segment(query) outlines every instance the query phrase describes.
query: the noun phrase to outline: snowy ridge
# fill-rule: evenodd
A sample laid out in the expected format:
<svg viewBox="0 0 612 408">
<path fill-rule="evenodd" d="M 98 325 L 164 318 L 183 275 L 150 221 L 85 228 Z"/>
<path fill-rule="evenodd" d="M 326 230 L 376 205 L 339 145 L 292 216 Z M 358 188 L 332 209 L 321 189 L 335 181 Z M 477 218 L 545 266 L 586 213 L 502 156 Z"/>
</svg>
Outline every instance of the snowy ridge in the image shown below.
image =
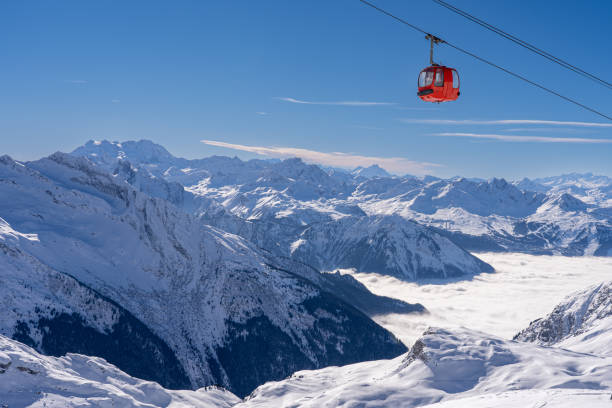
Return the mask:
<svg viewBox="0 0 612 408">
<path fill-rule="evenodd" d="M 123 307 L 166 343 L 181 363 L 192 387 L 214 384 L 222 384 L 242 395 L 267 380 L 282 378 L 295 370 L 397 355 L 405 349 L 397 340 L 358 311 L 299 275 L 273 267 L 268 258 L 250 243 L 237 236 L 203 224 L 167 201 L 146 195 L 134 189 L 118 175 L 112 175 L 83 158 L 57 153 L 48 158 L 23 165 L 5 157 L 0 160 L 0 195 L 13 198 L 0 201 L 0 216 L 16 231 L 27 236 L 37 233 L 38 240 L 20 239 L 20 250 L 52 269 L 71 276 Z M 264 340 L 275 345 L 266 353 L 252 353 Z M 255 370 L 258 374 L 247 377 L 243 375 L 245 369 Z"/>
<path fill-rule="evenodd" d="M 300 234 L 299 239 L 291 244 L 291 255 L 324 270 L 339 268 L 354 268 L 363 272 L 376 272 L 390 275 L 409 280 L 415 280 L 425 278 L 442 278 L 465 275 L 469 273 L 492 272 L 492 268 L 455 245 L 447 239 L 399 216 L 374 216 L 370 217 L 346 217 L 340 220 L 315 225 L 306 229 Z"/>
<path fill-rule="evenodd" d="M 503 400 L 505 395 L 512 395 L 515 400 L 525 400 L 524 394 L 516 393 L 520 391 L 548 400 L 549 396 L 571 396 L 577 407 L 583 402 L 583 392 L 588 400 L 609 403 L 609 390 L 612 385 L 612 359 L 587 355 L 564 350 L 505 340 L 465 329 L 448 330 L 431 328 L 416 342 L 409 353 L 391 360 L 368 362 L 342 367 L 330 367 L 322 370 L 297 372 L 285 381 L 268 383 L 256 389 L 243 403 L 236 406 L 240 408 L 282 406 L 282 401 L 291 401 L 292 407 L 331 407 L 347 405 L 368 407 L 425 406 L 442 401 L 453 407 L 471 406 L 469 402 L 484 396 L 491 405 L 483 406 L 499 406 L 494 401 Z M 468 405 L 461 405 L 462 398 L 468 400 Z"/>
<path fill-rule="evenodd" d="M 612 331 L 612 280 L 585 289 L 570 295 L 553 310 L 548 316 L 534 321 L 527 328 L 516 335 L 514 339 L 549 346 L 554 345 L 582 352 L 587 352 L 602 355 L 611 355 L 612 351 L 610 347 L 610 335 Z"/>
<path fill-rule="evenodd" d="M 213 387 L 194 391 L 172 391 L 162 388 L 159 384 L 134 378 L 121 371 L 101 358 L 70 354 L 60 358 L 43 356 L 31 348 L 0 335 L 0 406 L 17 407 L 33 406 L 40 407 L 108 407 L 112 406 L 125 407 L 162 407 L 185 408 L 189 407 L 210 408 L 228 408 L 240 401 L 236 396 L 220 388 Z"/>
</svg>

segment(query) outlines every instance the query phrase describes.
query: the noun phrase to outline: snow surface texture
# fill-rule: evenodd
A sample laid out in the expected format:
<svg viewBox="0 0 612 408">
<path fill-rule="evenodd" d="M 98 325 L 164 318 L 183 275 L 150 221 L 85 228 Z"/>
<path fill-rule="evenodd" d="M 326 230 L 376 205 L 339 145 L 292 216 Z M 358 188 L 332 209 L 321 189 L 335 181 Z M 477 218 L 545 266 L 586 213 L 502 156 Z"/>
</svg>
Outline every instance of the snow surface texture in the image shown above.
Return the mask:
<svg viewBox="0 0 612 408">
<path fill-rule="evenodd" d="M 430 328 L 420 337 L 409 353 L 391 360 L 361 363 L 343 367 L 334 367 L 313 371 L 299 371 L 284 381 L 268 383 L 258 388 L 237 408 L 268 407 L 416 407 L 448 400 L 457 400 L 451 407 L 468 407 L 472 401 L 480 399 L 479 406 L 497 407 L 499 399 L 508 405 L 508 397 L 515 403 L 536 396 L 536 400 L 527 405 L 513 406 L 530 406 L 538 400 L 562 400 L 569 397 L 578 407 L 590 402 L 602 405 L 609 402 L 612 379 L 612 358 L 596 356 L 512 341 L 465 329 L 446 329 Z"/>
<path fill-rule="evenodd" d="M 427 308 L 429 314 L 405 315 L 390 314 L 383 316 L 376 316 L 375 320 L 399 337 L 406 344 L 412 344 L 428 326 L 452 328 L 462 326 L 510 339 L 534 320 L 547 314 L 566 296 L 578 290 L 609 279 L 612 271 L 612 259 L 604 257 L 579 257 L 537 256 L 525 254 L 509 254 L 487 253 L 477 255 L 496 268 L 496 273 L 479 275 L 471 279 L 429 280 L 416 283 L 404 282 L 392 277 L 375 274 L 356 273 L 347 269 L 341 272 L 349 273 L 376 294 L 419 302 Z"/>
<path fill-rule="evenodd" d="M 30 257 L 32 268 L 46 268 L 74 278 L 127 310 L 168 345 L 182 365 L 193 388 L 220 383 L 242 396 L 267 380 L 283 378 L 295 370 L 396 356 L 406 348 L 364 315 L 319 287 L 297 270 L 283 270 L 273 265 L 268 257 L 242 238 L 203 224 L 165 200 L 150 197 L 134 189 L 120 178 L 94 168 L 86 159 L 58 153 L 45 159 L 25 164 L 15 162 L 6 156 L 0 158 L 0 196 L 11 198 L 0 200 L 1 232 L 19 252 Z M 27 292 L 28 261 L 20 257 L 21 267 L 2 271 L 17 274 L 13 282 Z M 91 325 L 103 333 L 114 324 L 112 309 L 102 304 L 99 322 Z M 0 331 L 12 337 L 19 331 L 15 313 L 9 314 Z M 26 318 L 36 312 L 37 303 L 29 303 L 8 295 L 6 307 L 33 307 L 35 312 L 21 311 Z M 37 341 L 36 322 L 29 324 L 32 345 L 45 349 Z M 9 251 L 0 253 L 4 264 L 15 263 Z M 44 300 L 49 288 L 36 287 L 37 297 Z"/>
<path fill-rule="evenodd" d="M 612 333 L 612 281 L 607 281 L 587 288 L 568 296 L 564 301 L 557 305 L 548 316 L 534 321 L 530 326 L 515 336 L 515 340 L 532 342 L 542 345 L 555 345 L 576 351 L 600 355 L 612 356 L 612 343 L 610 334 Z"/>
<path fill-rule="evenodd" d="M 187 188 L 183 205 L 199 213 L 211 224 L 241 235 L 267 249 L 287 253 L 295 247 L 328 247 L 328 242 L 312 242 L 301 236 L 307 228 L 310 236 L 324 237 L 326 231 L 340 227 L 327 225 L 345 217 L 365 217 L 366 224 L 369 216 L 397 215 L 426 225 L 465 249 L 476 251 L 506 251 L 545 254 L 612 256 L 612 178 L 591 175 L 568 175 L 532 181 L 528 180 L 512 183 L 499 179 L 484 181 L 461 178 L 441 179 L 434 177 L 390 177 L 375 169 L 358 169 L 352 174 L 306 165 L 298 159 L 290 159 L 280 162 L 253 160 L 244 162 L 236 158 L 217 157 L 195 160 L 177 159 L 160 146 L 148 141 L 118 143 L 92 141 L 74 151 L 74 155 L 85 156 L 113 172 L 120 160 L 128 160 L 135 168 L 171 183 L 178 182 Z M 453 259 L 442 254 L 425 254 L 444 263 L 452 263 Z M 175 185 L 154 188 L 165 197 L 175 190 Z M 409 267 L 395 268 L 390 265 L 388 273 L 400 277 Z M 329 246 L 348 247 L 351 242 L 330 242 Z M 428 231 L 427 235 L 437 242 L 441 241 L 439 235 Z M 373 234 L 377 221 L 373 217 L 370 228 Z M 414 279 L 418 274 L 411 270 L 407 279 Z M 314 264 L 318 261 L 308 258 L 301 261 Z M 140 183 L 141 188 L 151 188 L 150 183 Z M 355 268 L 359 268 L 361 259 L 356 259 Z M 361 177 L 361 172 L 375 178 Z M 397 246 L 388 238 L 391 247 Z M 480 272 L 466 269 L 466 273 Z M 137 177 L 130 182 L 138 184 Z"/>
<path fill-rule="evenodd" d="M 522 407 L 545 408 L 576 408 L 580 407 L 597 408 L 609 408 L 610 404 L 609 392 L 604 391 L 561 389 L 549 389 L 545 390 L 530 390 L 512 391 L 495 394 L 487 394 L 447 401 L 425 406 L 425 408 L 517 408 Z"/>
<path fill-rule="evenodd" d="M 101 358 L 72 354 L 59 358 L 43 356 L 31 348 L 0 335 L 0 407 L 46 407 L 50 408 L 93 407 L 133 407 L 152 408 L 157 407 L 180 408 L 228 408 L 239 402 L 239 398 L 227 391 L 215 387 L 203 388 L 196 391 L 172 391 L 162 388 L 159 384 L 134 378 L 121 371 Z"/>
</svg>

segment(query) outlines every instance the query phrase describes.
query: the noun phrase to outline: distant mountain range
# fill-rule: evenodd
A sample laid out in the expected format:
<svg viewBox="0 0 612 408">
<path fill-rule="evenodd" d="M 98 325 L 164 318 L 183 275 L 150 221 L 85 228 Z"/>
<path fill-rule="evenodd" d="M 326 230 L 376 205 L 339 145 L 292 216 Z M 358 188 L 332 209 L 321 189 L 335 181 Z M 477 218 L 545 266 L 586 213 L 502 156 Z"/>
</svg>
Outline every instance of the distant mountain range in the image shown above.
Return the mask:
<svg viewBox="0 0 612 408">
<path fill-rule="evenodd" d="M 440 265 L 424 273 L 418 266 L 396 265 L 387 259 L 370 264 L 361 257 L 345 259 L 341 256 L 325 256 L 326 262 L 314 259 L 310 248 L 331 248 L 349 245 L 343 238 L 342 225 L 356 224 L 351 218 L 367 224 L 371 233 L 381 225 L 393 225 L 399 230 L 428 227 L 426 235 L 439 244 L 444 236 L 465 250 L 474 251 L 510 251 L 545 254 L 612 256 L 612 179 L 602 176 L 572 174 L 542 179 L 508 182 L 502 179 L 481 180 L 460 178 L 442 179 L 434 177 L 390 177 L 375 167 L 357 169 L 351 173 L 328 170 L 293 159 L 276 162 L 258 160 L 242 161 L 238 159 L 218 156 L 195 160 L 176 158 L 160 146 L 148 141 L 118 143 L 90 141 L 71 154 L 87 158 L 108 171 L 119 174 L 123 165 L 126 180 L 151 194 L 168 199 L 205 218 L 207 222 L 238 234 L 269 250 L 287 255 L 294 253 L 299 260 L 327 269 L 350 267 L 392 274 L 409 279 L 436 276 L 448 276 L 457 265 L 452 263 L 462 258 L 460 269 L 473 273 L 487 269 L 481 265 L 469 266 L 466 257 L 436 255 Z M 305 237 L 323 237 L 333 229 L 333 240 L 316 242 Z M 392 247 L 399 247 L 389 237 L 395 234 L 384 228 L 383 239 Z M 380 223 L 380 216 L 401 216 L 386 223 Z M 421 225 L 410 228 L 400 218 Z M 361 176 L 365 170 L 369 178 Z M 267 235 L 274 230 L 272 239 Z"/>
</svg>

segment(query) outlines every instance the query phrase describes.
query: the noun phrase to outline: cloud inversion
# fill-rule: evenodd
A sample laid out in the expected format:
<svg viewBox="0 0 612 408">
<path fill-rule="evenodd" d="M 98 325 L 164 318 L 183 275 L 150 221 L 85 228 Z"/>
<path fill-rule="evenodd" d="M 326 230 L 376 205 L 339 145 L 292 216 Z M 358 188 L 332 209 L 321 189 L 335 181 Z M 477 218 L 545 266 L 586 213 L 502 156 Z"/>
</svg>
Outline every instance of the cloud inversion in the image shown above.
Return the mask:
<svg viewBox="0 0 612 408">
<path fill-rule="evenodd" d="M 278 147 L 250 146 L 210 140 L 201 140 L 202 143 L 213 146 L 249 152 L 271 157 L 280 158 L 298 157 L 307 162 L 336 167 L 351 169 L 359 166 L 366 167 L 376 164 L 388 171 L 397 174 L 405 174 L 407 173 L 419 175 L 429 174 L 432 168 L 441 167 L 439 164 L 413 161 L 399 157 L 385 157 L 365 156 L 339 152 L 333 152 L 329 153 L 299 148 L 289 147 Z"/>
</svg>

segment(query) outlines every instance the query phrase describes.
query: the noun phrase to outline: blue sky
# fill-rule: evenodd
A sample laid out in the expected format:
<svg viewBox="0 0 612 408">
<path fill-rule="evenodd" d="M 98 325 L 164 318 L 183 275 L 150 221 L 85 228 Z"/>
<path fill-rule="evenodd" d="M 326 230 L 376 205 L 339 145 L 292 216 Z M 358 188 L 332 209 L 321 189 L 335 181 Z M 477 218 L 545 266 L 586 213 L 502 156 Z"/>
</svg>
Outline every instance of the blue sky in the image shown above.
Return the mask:
<svg viewBox="0 0 612 408">
<path fill-rule="evenodd" d="M 69 151 L 91 139 L 127 140 L 147 138 L 163 145 L 175 155 L 191 158 L 220 154 L 250 158 L 261 152 L 271 157 L 295 154 L 324 164 L 355 165 L 377 162 L 397 173 L 519 178 L 543 176 L 578 171 L 612 175 L 612 127 L 589 125 L 612 123 L 444 46 L 436 49 L 436 59 L 460 71 L 462 92 L 459 101 L 439 105 L 422 102 L 415 96 L 417 73 L 428 64 L 428 44 L 421 34 L 353 0 L 267 1 L 157 1 L 20 1 L 0 3 L 0 152 L 27 161 L 58 151 Z M 611 25 L 612 1 L 449 0 L 452 4 L 610 82 L 612 78 Z M 549 62 L 429 1 L 372 0 L 374 3 L 451 42 L 611 115 L 611 91 Z"/>
</svg>

